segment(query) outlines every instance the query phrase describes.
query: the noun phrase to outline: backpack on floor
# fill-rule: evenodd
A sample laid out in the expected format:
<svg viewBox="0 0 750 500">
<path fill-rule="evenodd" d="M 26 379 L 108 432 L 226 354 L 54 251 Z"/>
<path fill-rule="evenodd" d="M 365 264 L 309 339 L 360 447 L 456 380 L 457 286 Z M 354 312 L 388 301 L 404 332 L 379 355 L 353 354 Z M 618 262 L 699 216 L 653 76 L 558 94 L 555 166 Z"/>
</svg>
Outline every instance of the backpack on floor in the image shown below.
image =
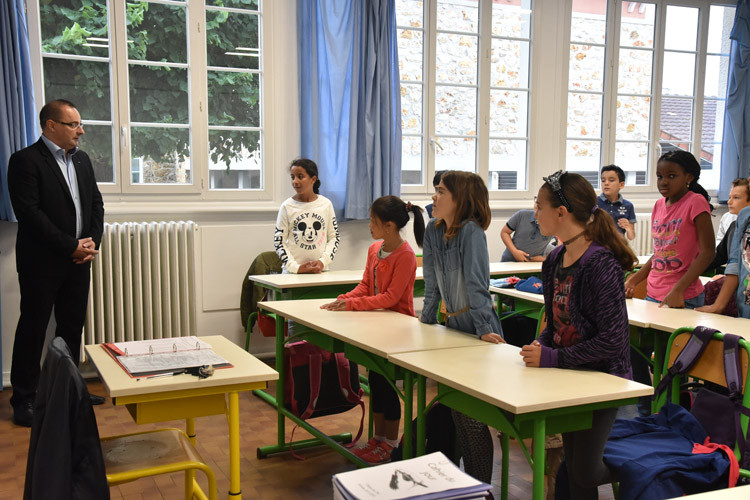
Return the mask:
<svg viewBox="0 0 750 500">
<path fill-rule="evenodd" d="M 364 392 L 359 383 L 358 365 L 346 359 L 343 353 L 332 353 L 307 342 L 303 341 L 284 345 L 284 367 L 285 371 L 284 392 L 284 406 L 295 415 L 304 420 L 321 416 L 344 412 L 356 406 L 362 408 L 362 416 L 358 433 L 354 441 L 358 440 L 362 433 L 364 417 L 364 403 L 362 399 Z"/>
<path fill-rule="evenodd" d="M 455 427 L 450 408 L 436 401 L 427 411 L 425 417 L 425 437 L 426 441 L 425 448 L 425 454 L 428 454 L 439 451 L 452 460 L 457 464 L 459 459 L 456 455 L 456 436 Z M 391 452 L 391 461 L 397 461 L 402 460 L 403 454 L 403 435 L 398 446 Z M 416 452 L 417 419 L 412 420 L 412 451 Z"/>
</svg>

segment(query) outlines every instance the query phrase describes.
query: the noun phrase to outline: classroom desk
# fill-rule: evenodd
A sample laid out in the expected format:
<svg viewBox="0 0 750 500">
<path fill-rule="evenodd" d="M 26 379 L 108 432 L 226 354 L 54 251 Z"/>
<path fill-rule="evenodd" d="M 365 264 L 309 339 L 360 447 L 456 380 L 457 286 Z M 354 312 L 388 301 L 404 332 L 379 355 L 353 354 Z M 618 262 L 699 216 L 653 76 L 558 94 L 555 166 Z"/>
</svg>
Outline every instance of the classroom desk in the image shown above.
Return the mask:
<svg viewBox="0 0 750 500">
<path fill-rule="evenodd" d="M 281 274 L 255 275 L 249 276 L 249 280 L 275 293 L 275 300 L 303 298 L 329 298 L 350 291 L 361 281 L 364 270 L 342 270 L 340 271 L 328 271 L 317 274 Z M 535 274 L 541 272 L 541 262 L 492 262 L 490 266 L 490 277 L 508 276 L 516 274 Z M 418 266 L 415 277 L 415 295 L 423 295 L 423 269 Z"/>
<path fill-rule="evenodd" d="M 732 488 L 727 488 L 719 490 L 703 493 L 678 497 L 681 500 L 745 500 L 750 499 L 750 485 L 741 486 Z"/>
<path fill-rule="evenodd" d="M 320 309 L 321 305 L 327 303 L 330 299 L 260 302 L 259 307 L 266 311 L 276 313 L 279 318 L 294 320 L 294 335 L 285 341 L 291 341 L 304 339 L 332 352 L 344 352 L 347 358 L 385 376 L 394 386 L 404 402 L 405 435 L 404 440 L 404 457 L 411 457 L 411 428 L 413 392 L 412 372 L 404 372 L 387 360 L 392 354 L 415 351 L 448 349 L 458 347 L 492 345 L 480 340 L 475 336 L 437 325 L 423 324 L 413 317 L 387 310 L 363 311 L 328 311 Z M 289 450 L 290 443 L 285 443 L 285 418 L 289 418 L 319 439 L 293 444 L 297 448 L 326 444 L 345 457 L 360 466 L 369 465 L 338 444 L 337 440 L 346 440 L 345 436 L 327 436 L 306 422 L 301 420 L 277 402 L 283 401 L 283 383 L 276 386 L 276 398 L 261 391 L 254 392 L 278 409 L 278 429 L 276 445 L 265 447 L 258 450 L 258 456 Z M 285 340 L 277 323 L 276 350 L 276 359 L 283 359 L 283 347 Z M 404 380 L 404 389 L 400 392 L 395 386 L 395 380 Z M 279 363 L 280 380 L 284 380 L 284 366 Z"/>
<path fill-rule="evenodd" d="M 423 385 L 426 377 L 438 382 L 438 400 L 451 407 L 502 431 L 503 456 L 502 461 L 502 499 L 507 500 L 509 455 L 509 437 L 516 438 L 533 470 L 533 499 L 544 499 L 544 435 L 590 428 L 593 410 L 633 404 L 637 397 L 650 395 L 654 392 L 652 387 L 596 371 L 549 368 L 526 368 L 519 354 L 519 348 L 505 344 L 491 344 L 484 347 L 471 347 L 393 354 L 388 359 L 394 364 L 417 374 L 417 386 Z M 420 391 L 417 402 L 418 429 L 423 429 L 424 413 L 427 406 L 423 397 L 424 392 Z M 533 454 L 529 453 L 521 439 L 534 437 Z"/>
<path fill-rule="evenodd" d="M 267 387 L 267 381 L 277 379 L 279 373 L 225 338 L 219 335 L 199 337 L 210 345 L 215 352 L 232 363 L 233 367 L 215 370 L 214 375 L 201 380 L 189 374 L 136 381 L 98 344 L 85 346 L 86 354 L 94 365 L 114 405 L 125 405 L 137 424 L 161 422 L 178 419 L 186 419 L 186 432 L 195 444 L 195 417 L 226 413 L 229 438 L 230 488 L 228 495 L 229 499 L 241 499 L 239 432 L 239 404 L 238 393 Z"/>
</svg>

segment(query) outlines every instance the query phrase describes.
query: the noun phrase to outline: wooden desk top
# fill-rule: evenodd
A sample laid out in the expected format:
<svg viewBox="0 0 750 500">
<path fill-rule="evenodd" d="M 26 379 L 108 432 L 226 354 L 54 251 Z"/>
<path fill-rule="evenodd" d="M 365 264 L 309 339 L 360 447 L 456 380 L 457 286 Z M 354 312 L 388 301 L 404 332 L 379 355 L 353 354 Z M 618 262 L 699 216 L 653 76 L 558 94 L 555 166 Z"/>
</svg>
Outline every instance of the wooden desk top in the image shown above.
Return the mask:
<svg viewBox="0 0 750 500">
<path fill-rule="evenodd" d="M 266 286 L 282 289 L 352 284 L 352 288 L 362 280 L 364 270 L 340 270 L 338 271 L 328 271 L 318 274 L 285 274 L 253 275 L 249 277 L 250 280 Z M 520 274 L 528 274 L 541 272 L 541 262 L 492 262 L 490 266 L 490 276 L 498 276 Z M 418 266 L 415 276 L 415 280 L 423 280 L 423 269 Z"/>
<path fill-rule="evenodd" d="M 519 348 L 506 344 L 490 344 L 488 348 L 470 347 L 396 354 L 388 358 L 395 364 L 459 390 L 514 414 L 518 414 L 649 395 L 653 393 L 652 387 L 600 372 L 580 370 L 549 368 L 528 368 L 523 364 Z"/>
<path fill-rule="evenodd" d="M 233 385 L 273 380 L 278 379 L 278 373 L 270 367 L 224 337 L 217 335 L 198 337 L 211 345 L 214 351 L 234 365 L 232 368 L 216 369 L 212 376 L 202 380 L 187 374 L 138 381 L 130 377 L 120 365 L 116 363 L 100 344 L 85 346 L 86 353 L 96 368 L 111 397 L 118 397 Z"/>
<path fill-rule="evenodd" d="M 505 296 L 526 300 L 535 303 L 544 304 L 544 298 L 543 294 L 540 294 L 520 291 L 514 288 L 502 288 L 491 286 L 490 285 L 489 290 L 492 293 L 496 293 Z"/>
<path fill-rule="evenodd" d="M 420 322 L 415 318 L 389 310 L 363 311 L 329 311 L 320 309 L 320 305 L 331 302 L 331 299 L 311 299 L 309 300 L 279 301 L 260 302 L 259 306 L 268 311 L 273 312 L 293 321 L 382 357 L 401 352 L 441 349 L 470 346 L 488 346 L 492 344 L 481 341 L 475 336 L 447 328 L 440 325 L 427 325 Z"/>
<path fill-rule="evenodd" d="M 700 312 L 688 309 L 661 307 L 657 303 L 639 299 L 627 299 L 629 320 L 632 325 L 650 328 L 670 333 L 679 328 L 684 327 L 707 326 L 714 328 L 723 333 L 732 333 L 750 340 L 750 320 L 743 318 L 734 318 L 717 314 Z"/>
<path fill-rule="evenodd" d="M 677 497 L 681 500 L 747 500 L 750 496 L 750 485 L 741 486 L 732 488 L 728 488 L 704 493 Z"/>
</svg>

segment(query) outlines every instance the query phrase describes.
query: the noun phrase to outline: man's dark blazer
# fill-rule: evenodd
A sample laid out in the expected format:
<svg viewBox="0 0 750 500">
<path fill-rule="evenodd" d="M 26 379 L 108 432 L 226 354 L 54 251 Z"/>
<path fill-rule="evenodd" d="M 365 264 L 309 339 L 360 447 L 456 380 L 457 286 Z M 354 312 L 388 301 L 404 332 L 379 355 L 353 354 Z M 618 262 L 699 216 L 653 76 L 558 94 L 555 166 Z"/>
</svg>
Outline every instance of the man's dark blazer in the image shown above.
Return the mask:
<svg viewBox="0 0 750 500">
<path fill-rule="evenodd" d="M 9 160 L 8 183 L 12 205 L 19 222 L 16 246 L 17 272 L 22 273 L 61 275 L 71 270 L 73 253 L 77 248 L 75 208 L 69 187 L 58 164 L 41 137 L 36 143 L 13 154 Z M 102 196 L 97 186 L 91 161 L 86 153 L 80 150 L 73 157 L 80 197 L 82 216 L 82 227 L 81 238 L 92 237 L 98 249 L 102 237 L 104 212 Z M 90 262 L 82 265 L 89 268 Z"/>
</svg>

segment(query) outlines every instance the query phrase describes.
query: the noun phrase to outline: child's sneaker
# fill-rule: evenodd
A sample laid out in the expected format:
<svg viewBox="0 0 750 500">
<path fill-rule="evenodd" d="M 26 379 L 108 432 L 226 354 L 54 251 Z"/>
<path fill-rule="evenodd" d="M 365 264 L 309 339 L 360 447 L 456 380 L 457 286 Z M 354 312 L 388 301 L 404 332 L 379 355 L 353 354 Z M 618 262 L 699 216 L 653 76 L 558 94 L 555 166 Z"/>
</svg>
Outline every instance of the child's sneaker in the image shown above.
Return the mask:
<svg viewBox="0 0 750 500">
<path fill-rule="evenodd" d="M 365 454 L 370 452 L 374 448 L 378 446 L 379 441 L 372 436 L 369 441 L 356 447 L 352 449 L 352 453 L 356 456 L 361 458 Z"/>
<path fill-rule="evenodd" d="M 369 463 L 374 464 L 378 464 L 382 463 L 389 462 L 391 458 L 391 454 L 394 448 L 385 442 L 379 442 L 376 447 L 372 448 L 368 453 L 361 455 L 360 454 L 360 458 Z"/>
</svg>

